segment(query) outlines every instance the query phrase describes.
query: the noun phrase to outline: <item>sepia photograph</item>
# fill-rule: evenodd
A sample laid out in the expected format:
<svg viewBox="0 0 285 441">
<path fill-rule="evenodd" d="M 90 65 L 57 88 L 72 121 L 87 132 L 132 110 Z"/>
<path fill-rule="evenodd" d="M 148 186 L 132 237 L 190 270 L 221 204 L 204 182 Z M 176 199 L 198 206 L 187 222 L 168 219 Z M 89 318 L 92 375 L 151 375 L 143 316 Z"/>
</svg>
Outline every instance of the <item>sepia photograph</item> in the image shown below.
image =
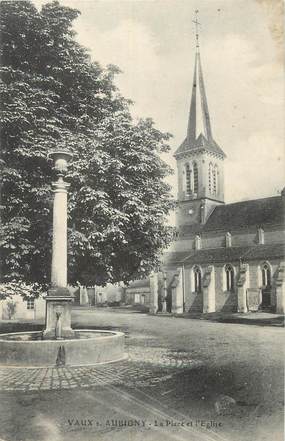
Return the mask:
<svg viewBox="0 0 285 441">
<path fill-rule="evenodd" d="M 0 162 L 1 166 L 0 281 L 0 441 L 284 441 L 284 323 L 285 301 L 285 151 L 284 2 L 280 0 L 0 0 Z"/>
</svg>

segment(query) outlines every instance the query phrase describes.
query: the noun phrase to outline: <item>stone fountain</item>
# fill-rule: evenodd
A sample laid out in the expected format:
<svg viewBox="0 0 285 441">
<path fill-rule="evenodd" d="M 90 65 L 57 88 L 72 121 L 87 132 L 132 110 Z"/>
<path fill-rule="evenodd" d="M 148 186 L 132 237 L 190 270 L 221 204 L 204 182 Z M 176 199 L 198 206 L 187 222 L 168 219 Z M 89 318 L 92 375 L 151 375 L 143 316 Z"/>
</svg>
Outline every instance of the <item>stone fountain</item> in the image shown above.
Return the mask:
<svg viewBox="0 0 285 441">
<path fill-rule="evenodd" d="M 53 205 L 53 232 L 52 255 L 51 282 L 51 287 L 46 298 L 46 328 L 43 333 L 43 339 L 49 339 L 53 337 L 58 339 L 63 338 L 69 338 L 74 336 L 74 332 L 71 328 L 71 304 L 72 300 L 67 285 L 67 191 L 70 185 L 64 181 L 64 176 L 67 171 L 67 167 L 68 161 L 72 158 L 71 154 L 65 151 L 56 151 L 49 155 L 54 161 L 57 180 L 53 185 L 54 198 Z"/>
<path fill-rule="evenodd" d="M 53 185 L 54 198 L 53 207 L 53 231 L 52 254 L 51 287 L 46 298 L 46 312 L 45 329 L 42 331 L 0 334 L 0 365 L 21 367 L 40 366 L 83 366 L 117 361 L 125 358 L 124 347 L 124 334 L 120 332 L 93 330 L 73 330 L 71 326 L 71 311 L 72 299 L 67 286 L 67 191 L 70 184 L 64 181 L 64 176 L 67 172 L 68 162 L 73 156 L 68 152 L 61 150 L 50 153 L 49 157 L 53 159 L 57 176 L 57 180 Z"/>
</svg>

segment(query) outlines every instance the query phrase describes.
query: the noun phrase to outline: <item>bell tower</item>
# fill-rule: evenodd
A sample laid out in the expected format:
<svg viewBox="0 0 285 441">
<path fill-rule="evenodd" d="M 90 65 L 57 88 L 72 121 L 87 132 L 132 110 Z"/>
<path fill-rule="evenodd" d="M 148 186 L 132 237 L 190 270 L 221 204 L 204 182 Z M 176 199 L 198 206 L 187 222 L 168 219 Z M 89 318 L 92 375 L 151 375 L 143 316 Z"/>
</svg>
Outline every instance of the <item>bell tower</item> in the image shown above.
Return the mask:
<svg viewBox="0 0 285 441">
<path fill-rule="evenodd" d="M 185 139 L 174 154 L 177 162 L 178 174 L 178 206 L 176 214 L 176 224 L 179 230 L 183 232 L 183 227 L 189 225 L 205 223 L 207 219 L 216 205 L 224 203 L 224 182 L 223 163 L 226 156 L 222 150 L 213 138 L 202 69 L 200 56 L 199 33 L 198 28 L 200 24 L 197 19 L 197 10 L 194 22 L 196 27 L 196 47 L 194 71 L 191 100 L 187 131 L 187 135 Z"/>
</svg>

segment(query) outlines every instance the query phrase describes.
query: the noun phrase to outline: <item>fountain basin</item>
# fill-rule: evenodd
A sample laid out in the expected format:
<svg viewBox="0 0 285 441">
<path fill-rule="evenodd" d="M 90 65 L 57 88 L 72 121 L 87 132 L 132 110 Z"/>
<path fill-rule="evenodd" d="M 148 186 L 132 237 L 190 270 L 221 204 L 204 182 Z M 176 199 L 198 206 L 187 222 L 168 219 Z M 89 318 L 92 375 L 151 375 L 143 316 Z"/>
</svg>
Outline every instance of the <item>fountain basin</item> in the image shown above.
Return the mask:
<svg viewBox="0 0 285 441">
<path fill-rule="evenodd" d="M 121 332 L 94 330 L 82 330 L 74 330 L 75 334 L 74 338 L 64 339 L 57 339 L 42 340 L 42 332 L 37 331 L 0 334 L 0 366 L 34 367 L 75 366 L 84 366 L 117 361 L 127 358 L 124 352 L 124 334 Z"/>
</svg>

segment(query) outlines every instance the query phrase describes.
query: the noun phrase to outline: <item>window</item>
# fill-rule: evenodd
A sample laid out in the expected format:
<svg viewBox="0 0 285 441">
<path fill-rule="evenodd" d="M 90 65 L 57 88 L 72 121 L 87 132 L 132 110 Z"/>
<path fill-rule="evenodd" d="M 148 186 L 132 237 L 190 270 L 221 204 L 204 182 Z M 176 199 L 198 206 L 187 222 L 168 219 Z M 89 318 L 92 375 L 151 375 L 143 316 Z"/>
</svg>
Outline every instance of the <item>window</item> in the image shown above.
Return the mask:
<svg viewBox="0 0 285 441">
<path fill-rule="evenodd" d="M 145 296 L 143 293 L 141 296 L 141 304 L 143 304 L 144 306 L 145 302 Z"/>
<path fill-rule="evenodd" d="M 137 292 L 134 296 L 134 303 L 140 303 L 140 294 L 137 294 Z"/>
<path fill-rule="evenodd" d="M 208 176 L 209 192 L 212 193 L 212 181 L 213 167 L 211 162 L 209 165 Z"/>
<path fill-rule="evenodd" d="M 217 195 L 218 191 L 218 168 L 216 164 L 213 170 L 213 194 L 216 195 Z"/>
<path fill-rule="evenodd" d="M 35 305 L 35 300 L 33 299 L 28 299 L 27 302 L 27 309 L 29 310 L 33 310 Z"/>
<path fill-rule="evenodd" d="M 195 267 L 194 270 L 194 290 L 196 293 L 200 293 L 202 290 L 202 276 L 201 271 L 199 267 Z"/>
<path fill-rule="evenodd" d="M 193 165 L 193 177 L 194 189 L 194 193 L 198 193 L 198 168 L 196 162 L 194 162 Z"/>
<path fill-rule="evenodd" d="M 228 264 L 225 267 L 225 274 L 226 278 L 225 283 L 226 281 L 225 285 L 226 291 L 233 291 L 234 289 L 234 271 L 232 266 Z"/>
<path fill-rule="evenodd" d="M 185 168 L 186 178 L 186 193 L 189 194 L 191 193 L 191 172 L 192 172 L 190 168 L 189 164 L 186 164 Z"/>
<path fill-rule="evenodd" d="M 270 267 L 268 263 L 264 263 L 262 267 L 262 286 L 265 287 L 270 287 L 271 285 L 271 272 Z"/>
<path fill-rule="evenodd" d="M 216 170 L 214 167 L 213 174 L 213 194 L 216 194 L 217 187 L 216 176 Z"/>
<path fill-rule="evenodd" d="M 219 174 L 218 167 L 216 164 L 214 167 L 212 163 L 209 164 L 208 175 L 208 180 L 209 192 L 212 194 L 217 195 L 218 193 L 218 186 Z"/>
</svg>

